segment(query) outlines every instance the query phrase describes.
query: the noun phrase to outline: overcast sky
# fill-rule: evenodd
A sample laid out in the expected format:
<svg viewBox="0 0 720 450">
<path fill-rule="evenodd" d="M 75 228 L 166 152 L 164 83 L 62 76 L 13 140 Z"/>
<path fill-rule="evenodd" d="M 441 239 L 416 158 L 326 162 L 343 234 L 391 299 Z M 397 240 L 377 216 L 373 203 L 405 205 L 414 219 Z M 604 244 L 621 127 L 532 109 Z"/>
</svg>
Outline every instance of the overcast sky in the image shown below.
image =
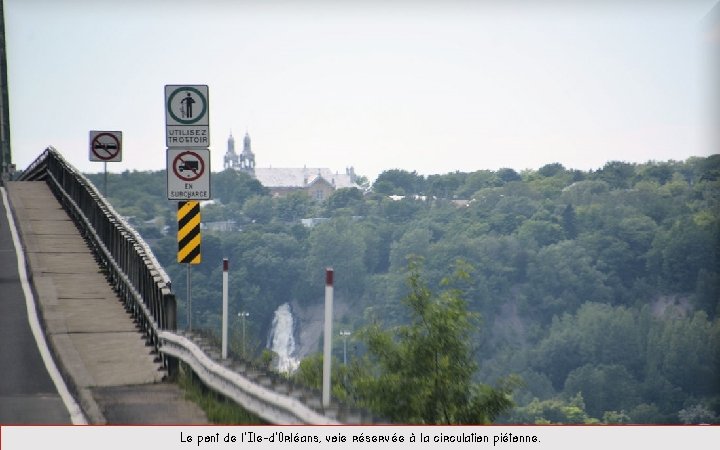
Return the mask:
<svg viewBox="0 0 720 450">
<path fill-rule="evenodd" d="M 343 172 L 349 165 L 372 180 L 384 169 L 399 168 L 426 174 L 510 167 L 520 170 L 557 162 L 576 169 L 597 169 L 610 159 L 637 162 L 705 156 L 718 151 L 710 139 L 708 39 L 703 20 L 717 0 L 639 1 L 395 1 L 315 1 L 49 0 L 4 0 L 8 54 L 12 152 L 17 167 L 24 168 L 49 144 L 59 149 L 72 164 L 84 172 L 102 172 L 102 163 L 89 162 L 89 130 L 122 130 L 123 162 L 108 164 L 108 171 L 165 169 L 165 84 L 208 84 L 212 169 L 220 171 L 230 131 L 239 139 L 249 131 L 258 167 L 326 167 Z"/>
</svg>

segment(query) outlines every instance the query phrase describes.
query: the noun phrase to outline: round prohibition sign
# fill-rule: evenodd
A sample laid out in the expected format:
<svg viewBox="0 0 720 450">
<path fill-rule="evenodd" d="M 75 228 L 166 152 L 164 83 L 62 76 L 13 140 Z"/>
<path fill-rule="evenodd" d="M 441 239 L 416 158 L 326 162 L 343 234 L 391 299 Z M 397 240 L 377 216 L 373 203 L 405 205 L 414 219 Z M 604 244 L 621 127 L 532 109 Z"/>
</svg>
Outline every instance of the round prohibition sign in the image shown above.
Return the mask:
<svg viewBox="0 0 720 450">
<path fill-rule="evenodd" d="M 205 168 L 205 164 L 201 156 L 192 151 L 186 151 L 179 154 L 174 158 L 172 166 L 174 174 L 181 180 L 187 182 L 195 181 L 203 175 Z"/>
<path fill-rule="evenodd" d="M 176 121 L 185 125 L 191 125 L 201 120 L 205 115 L 207 111 L 207 100 L 203 94 L 196 88 L 188 86 L 183 86 L 173 91 L 170 95 L 167 102 L 167 109 L 171 117 Z M 187 93 L 187 96 L 191 98 L 191 92 L 198 96 L 202 104 L 200 112 L 193 117 L 183 118 L 176 115 L 173 109 L 173 102 L 176 96 L 182 92 Z M 182 98 L 177 102 L 183 102 Z M 190 100 L 194 103 L 194 99 Z"/>
<path fill-rule="evenodd" d="M 94 155 L 101 160 L 106 161 L 116 158 L 120 151 L 120 143 L 118 139 L 113 133 L 98 133 L 93 139 L 91 144 L 91 148 Z M 111 139 L 101 139 L 105 137 L 109 137 Z"/>
</svg>

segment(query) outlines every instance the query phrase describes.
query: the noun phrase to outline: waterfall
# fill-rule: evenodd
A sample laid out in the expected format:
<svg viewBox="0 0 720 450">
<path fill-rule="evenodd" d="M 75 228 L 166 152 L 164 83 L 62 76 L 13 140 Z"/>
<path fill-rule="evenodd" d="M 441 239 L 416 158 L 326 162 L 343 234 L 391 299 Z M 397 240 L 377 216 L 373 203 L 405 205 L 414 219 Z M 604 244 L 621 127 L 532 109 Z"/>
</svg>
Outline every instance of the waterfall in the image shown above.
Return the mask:
<svg viewBox="0 0 720 450">
<path fill-rule="evenodd" d="M 290 373 L 296 370 L 299 364 L 299 360 L 295 356 L 294 321 L 290 305 L 287 302 L 278 307 L 274 314 L 268 347 L 278 355 L 277 370 L 281 372 Z"/>
</svg>

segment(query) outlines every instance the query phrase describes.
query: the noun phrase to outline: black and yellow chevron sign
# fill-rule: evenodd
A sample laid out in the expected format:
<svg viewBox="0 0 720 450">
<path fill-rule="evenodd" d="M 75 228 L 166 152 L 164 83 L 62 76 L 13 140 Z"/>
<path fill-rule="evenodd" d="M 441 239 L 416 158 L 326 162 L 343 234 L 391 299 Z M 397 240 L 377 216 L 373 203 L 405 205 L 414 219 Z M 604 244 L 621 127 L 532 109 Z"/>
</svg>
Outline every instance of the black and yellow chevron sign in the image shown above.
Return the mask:
<svg viewBox="0 0 720 450">
<path fill-rule="evenodd" d="M 178 204 L 177 218 L 178 222 L 178 232 L 177 236 L 178 242 L 178 250 L 177 259 L 178 263 L 200 264 L 201 260 L 200 246 L 201 242 L 200 227 L 200 207 L 198 201 L 180 201 Z"/>
</svg>

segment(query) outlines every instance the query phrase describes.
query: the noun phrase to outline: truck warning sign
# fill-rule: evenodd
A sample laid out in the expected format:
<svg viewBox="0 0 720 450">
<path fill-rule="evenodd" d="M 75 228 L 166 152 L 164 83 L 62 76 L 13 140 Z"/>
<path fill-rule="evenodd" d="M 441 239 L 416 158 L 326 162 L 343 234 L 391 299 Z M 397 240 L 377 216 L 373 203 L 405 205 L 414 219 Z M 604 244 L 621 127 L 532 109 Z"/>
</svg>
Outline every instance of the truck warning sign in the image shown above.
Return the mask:
<svg viewBox="0 0 720 450">
<path fill-rule="evenodd" d="M 168 149 L 167 154 L 168 200 L 210 200 L 210 151 L 207 149 L 196 149 L 192 150 L 182 149 Z"/>
</svg>

